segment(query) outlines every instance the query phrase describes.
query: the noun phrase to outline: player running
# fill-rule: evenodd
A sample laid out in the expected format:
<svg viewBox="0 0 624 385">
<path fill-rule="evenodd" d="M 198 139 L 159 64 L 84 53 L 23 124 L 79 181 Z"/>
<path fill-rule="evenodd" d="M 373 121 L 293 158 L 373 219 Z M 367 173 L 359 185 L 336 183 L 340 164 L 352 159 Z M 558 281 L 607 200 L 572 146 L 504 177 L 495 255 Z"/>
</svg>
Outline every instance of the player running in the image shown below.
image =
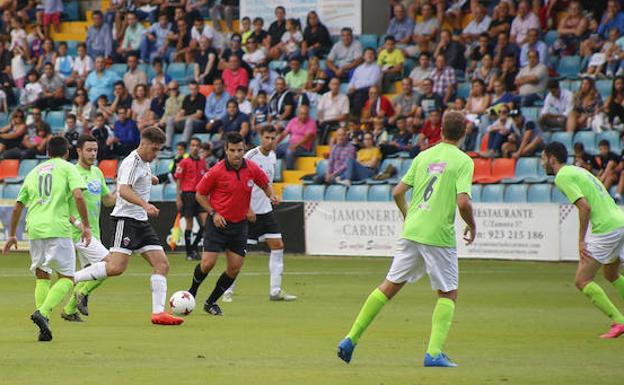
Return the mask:
<svg viewBox="0 0 624 385">
<path fill-rule="evenodd" d="M 12 214 L 8 238 L 2 252 L 7 253 L 14 245 L 17 250 L 16 229 L 24 207 L 28 208 L 26 216 L 26 225 L 32 262 L 30 269 L 36 276 L 35 297 L 36 311 L 31 315 L 31 319 L 39 328 L 39 341 L 52 341 L 52 332 L 49 326 L 49 318 L 52 311 L 72 289 L 75 269 L 75 251 L 72 239 L 71 225 L 69 220 L 70 212 L 69 204 L 73 196 L 81 221 L 80 238 L 87 248 L 92 238 L 88 213 L 82 191 L 85 187 L 84 181 L 74 166 L 65 160 L 69 154 L 69 144 L 64 137 L 55 136 L 47 143 L 47 153 L 50 159 L 40 164 L 28 173 L 20 190 Z M 51 286 L 50 277 L 53 272 L 57 273 L 58 278 L 55 284 Z"/>
<path fill-rule="evenodd" d="M 158 236 L 148 221 L 148 216 L 157 217 L 160 209 L 149 203 L 151 184 L 158 184 L 158 178 L 152 175 L 150 168 L 150 162 L 156 158 L 162 146 L 165 142 L 165 136 L 161 129 L 149 127 L 143 130 L 138 148 L 130 153 L 123 161 L 119 169 L 116 204 L 111 214 L 115 230 L 113 234 L 111 252 L 107 261 L 97 262 L 75 273 L 75 282 L 98 280 L 122 274 L 127 267 L 130 255 L 134 252 L 139 253 L 153 268 L 153 273 L 150 278 L 152 294 L 152 313 L 151 320 L 152 324 L 169 325 L 178 325 L 183 323 L 183 319 L 169 314 L 165 312 L 165 304 L 167 293 L 167 276 L 169 269 L 169 263 Z"/>
<path fill-rule="evenodd" d="M 246 217 L 250 207 L 250 199 L 253 186 L 257 185 L 275 205 L 278 201 L 267 176 L 253 161 L 243 159 L 245 149 L 243 137 L 237 131 L 226 134 L 225 147 L 226 157 L 210 169 L 197 186 L 196 199 L 208 213 L 210 219 L 206 220 L 204 239 L 204 249 L 201 262 L 195 267 L 191 287 L 188 291 L 195 297 L 200 286 L 214 266 L 219 252 L 225 251 L 227 260 L 226 271 L 222 273 L 217 282 L 214 289 L 204 304 L 204 310 L 213 315 L 222 315 L 222 311 L 216 302 L 221 296 L 234 282 L 243 264 L 246 251 L 248 224 Z"/>
<path fill-rule="evenodd" d="M 76 219 L 79 215 L 75 203 L 70 200 L 70 221 L 73 221 L 72 236 L 82 269 L 92 264 L 105 260 L 109 253 L 101 242 L 99 221 L 101 204 L 109 207 L 114 205 L 116 198 L 109 190 L 101 170 L 94 164 L 97 158 L 98 150 L 97 140 L 92 135 L 83 135 L 78 138 L 76 148 L 78 156 L 78 162 L 76 167 L 86 186 L 83 194 L 92 230 L 92 239 L 87 247 L 80 239 L 80 221 Z M 67 321 L 74 322 L 84 322 L 78 313 L 88 316 L 88 295 L 103 283 L 103 279 L 99 280 L 80 282 L 75 286 L 73 294 L 61 313 L 61 317 Z"/>
<path fill-rule="evenodd" d="M 176 189 L 176 203 L 178 210 L 185 219 L 185 227 L 184 238 L 187 257 L 187 260 L 196 260 L 200 259 L 197 250 L 198 245 L 202 237 L 207 214 L 195 198 L 196 188 L 199 182 L 208 169 L 205 159 L 200 158 L 201 140 L 193 136 L 189 143 L 189 156 L 180 161 L 175 171 Z M 191 243 L 193 223 L 194 218 L 197 218 L 200 228 L 194 241 Z"/>
<path fill-rule="evenodd" d="M 613 322 L 609 331 L 600 338 L 616 338 L 624 333 L 624 316 L 614 305 L 603 290 L 594 280 L 596 274 L 603 266 L 603 273 L 606 279 L 611 282 L 621 297 L 624 298 L 624 278 L 618 271 L 621 256 L 624 249 L 624 213 L 615 203 L 603 185 L 593 174 L 581 167 L 566 165 L 568 153 L 565 146 L 557 141 L 547 144 L 542 154 L 543 167 L 548 175 L 555 175 L 555 184 L 578 210 L 579 214 L 579 262 L 576 273 L 575 282 L 576 287 L 586 295 L 595 306 L 610 318 Z M 587 236 L 589 224 L 591 222 L 591 234 Z"/>
<path fill-rule="evenodd" d="M 252 192 L 250 209 L 247 215 L 248 224 L 248 244 L 256 244 L 265 240 L 270 250 L 269 264 L 270 280 L 269 300 L 274 301 L 291 301 L 296 300 L 296 296 L 284 292 L 281 288 L 281 284 L 283 272 L 283 264 L 284 246 L 279 226 L 275 218 L 271 202 L 260 188 L 254 185 Z M 277 159 L 273 148 L 277 130 L 271 126 L 264 126 L 261 131 L 261 145 L 247 152 L 244 158 L 254 161 L 265 173 L 269 180 L 269 184 L 273 182 L 276 173 Z M 231 302 L 235 286 L 235 282 L 223 295 L 223 302 Z"/>
<path fill-rule="evenodd" d="M 384 282 L 370 294 L 347 336 L 338 344 L 338 357 L 348 363 L 361 336 L 385 304 L 398 293 L 405 283 L 418 280 L 427 272 L 433 290 L 437 290 L 439 298 L 433 312 L 431 336 L 424 360 L 424 366 L 453 367 L 458 366 L 442 352 L 453 318 L 458 285 L 458 266 L 454 225 L 456 205 L 467 226 L 464 232 L 464 239 L 468 245 L 475 239 L 475 226 L 471 202 L 471 188 L 474 166 L 473 161 L 456 146 L 465 133 L 464 115 L 459 112 L 447 112 L 443 117 L 442 142 L 418 155 L 412 163 L 410 169 L 393 191 L 394 200 L 405 219 L 402 236 L 399 240 L 392 264 Z M 405 193 L 413 188 L 411 201 L 406 208 Z"/>
</svg>

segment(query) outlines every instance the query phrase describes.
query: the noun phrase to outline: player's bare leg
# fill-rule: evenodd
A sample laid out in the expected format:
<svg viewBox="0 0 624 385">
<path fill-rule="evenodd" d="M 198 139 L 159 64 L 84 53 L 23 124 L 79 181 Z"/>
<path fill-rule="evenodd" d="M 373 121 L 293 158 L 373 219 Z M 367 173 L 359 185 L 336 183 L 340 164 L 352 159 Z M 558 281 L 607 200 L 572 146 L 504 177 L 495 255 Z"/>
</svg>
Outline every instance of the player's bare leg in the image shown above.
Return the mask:
<svg viewBox="0 0 624 385">
<path fill-rule="evenodd" d="M 169 264 L 168 259 L 165 253 L 162 249 L 144 251 L 141 255 L 153 268 L 153 273 L 150 278 L 152 294 L 152 312 L 151 321 L 153 324 L 166 325 L 181 325 L 184 321 L 182 318 L 176 317 L 165 312 L 165 306 L 167 294 L 167 275 L 169 271 Z"/>
</svg>

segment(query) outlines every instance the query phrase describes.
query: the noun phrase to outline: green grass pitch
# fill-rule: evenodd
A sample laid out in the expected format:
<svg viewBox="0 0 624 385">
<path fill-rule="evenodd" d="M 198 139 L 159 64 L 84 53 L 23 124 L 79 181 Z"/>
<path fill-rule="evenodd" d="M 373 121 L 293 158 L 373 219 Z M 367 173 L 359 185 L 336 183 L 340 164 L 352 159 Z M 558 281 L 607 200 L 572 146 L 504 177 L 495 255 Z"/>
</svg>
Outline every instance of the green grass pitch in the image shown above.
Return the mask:
<svg viewBox="0 0 624 385">
<path fill-rule="evenodd" d="M 28 273 L 29 257 L 24 252 L 0 258 L 0 307 L 2 311 L 0 330 L 0 384 L 64 384 L 149 384 L 188 385 L 192 384 L 343 385 L 390 384 L 394 385 L 427 384 L 455 385 L 528 384 L 622 384 L 624 380 L 624 339 L 603 341 L 597 336 L 607 330 L 609 322 L 572 286 L 575 264 L 492 261 L 461 261 L 459 297 L 455 320 L 445 351 L 462 366 L 456 369 L 426 369 L 421 366 L 430 328 L 430 318 L 435 299 L 426 280 L 406 287 L 383 311 L 361 340 L 350 366 L 336 358 L 336 345 L 348 330 L 366 296 L 384 278 L 390 259 L 286 256 L 284 288 L 299 296 L 299 300 L 292 303 L 272 303 L 268 301 L 267 255 L 248 255 L 233 303 L 223 305 L 225 317 L 217 318 L 205 314 L 200 307 L 223 268 L 223 258 L 200 290 L 198 307 L 180 327 L 152 326 L 149 322 L 150 305 L 149 266 L 139 257 L 133 256 L 127 274 L 107 281 L 90 298 L 91 315 L 84 324 L 71 324 L 61 320 L 57 309 L 51 317 L 54 341 L 50 343 L 36 343 L 37 332 L 29 317 L 33 309 L 33 280 Z M 169 294 L 188 287 L 194 263 L 184 261 L 180 254 L 172 254 Z M 601 277 L 599 281 L 617 305 L 623 307 L 612 288 Z"/>
</svg>

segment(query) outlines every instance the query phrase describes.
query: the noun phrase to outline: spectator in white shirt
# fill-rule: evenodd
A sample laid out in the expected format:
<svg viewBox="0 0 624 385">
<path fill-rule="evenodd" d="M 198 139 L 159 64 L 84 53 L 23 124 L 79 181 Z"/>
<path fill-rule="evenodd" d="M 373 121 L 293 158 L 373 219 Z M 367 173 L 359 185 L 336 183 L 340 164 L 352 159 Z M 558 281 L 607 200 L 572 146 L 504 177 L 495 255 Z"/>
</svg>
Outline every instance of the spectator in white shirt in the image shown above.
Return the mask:
<svg viewBox="0 0 624 385">
<path fill-rule="evenodd" d="M 92 58 L 87 55 L 87 51 L 85 43 L 79 43 L 77 46 L 77 56 L 74 60 L 72 71 L 72 73 L 66 80 L 67 86 L 75 84 L 77 88 L 83 88 L 86 78 L 89 74 L 94 68 L 94 63 Z"/>
<path fill-rule="evenodd" d="M 375 59 L 375 51 L 371 48 L 366 48 L 364 51 L 364 62 L 356 68 L 349 82 L 348 89 L 348 93 L 351 98 L 350 101 L 353 115 L 359 116 L 362 108 L 368 97 L 369 88 L 375 85 L 380 85 L 382 78 L 382 71 Z"/>
<path fill-rule="evenodd" d="M 544 105 L 541 111 L 541 116 L 539 122 L 544 130 L 561 129 L 566 128 L 566 122 L 573 108 L 573 95 L 571 91 L 560 88 L 558 80 L 553 79 L 548 82 L 547 87 L 549 92 L 544 102 Z"/>
<path fill-rule="evenodd" d="M 425 80 L 429 78 L 432 70 L 430 56 L 428 52 L 422 52 L 419 57 L 419 66 L 414 67 L 409 76 L 412 80 L 413 85 L 417 93 L 422 95 L 424 92 L 423 84 Z"/>
<path fill-rule="evenodd" d="M 477 4 L 474 10 L 474 16 L 473 20 L 469 23 L 463 31 L 461 37 L 466 47 L 471 47 L 475 46 L 478 42 L 479 36 L 483 33 L 487 32 L 492 19 L 487 15 L 487 10 L 482 4 Z"/>
<path fill-rule="evenodd" d="M 516 45 L 521 46 L 527 42 L 527 37 L 529 30 L 535 28 L 540 30 L 540 25 L 538 17 L 530 11 L 529 1 L 523 0 L 519 2 L 516 15 L 512 23 L 510 33 L 510 41 Z"/>
<path fill-rule="evenodd" d="M 350 104 L 347 96 L 340 93 L 340 79 L 335 77 L 330 80 L 329 85 L 330 91 L 322 95 L 317 106 L 317 118 L 319 125 L 320 143 L 326 143 L 328 134 L 331 131 L 344 126 L 348 117 Z"/>
</svg>

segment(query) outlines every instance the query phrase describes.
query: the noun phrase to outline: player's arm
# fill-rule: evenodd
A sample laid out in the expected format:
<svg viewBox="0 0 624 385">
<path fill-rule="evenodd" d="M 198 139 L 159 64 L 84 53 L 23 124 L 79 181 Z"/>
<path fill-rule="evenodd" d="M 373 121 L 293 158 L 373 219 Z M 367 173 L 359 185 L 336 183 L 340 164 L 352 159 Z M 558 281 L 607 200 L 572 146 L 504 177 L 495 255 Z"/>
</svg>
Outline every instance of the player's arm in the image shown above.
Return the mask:
<svg viewBox="0 0 624 385">
<path fill-rule="evenodd" d="M 278 198 L 275 194 L 271 184 L 269 183 L 268 183 L 263 186 L 258 186 L 265 194 L 271 201 L 272 204 L 275 205 L 279 203 L 279 199 Z"/>
<path fill-rule="evenodd" d="M 75 201 L 76 205 L 81 221 L 82 227 L 82 231 L 81 240 L 84 245 L 87 246 L 91 243 L 91 230 L 89 222 L 88 214 L 84 197 L 82 193 L 82 189 L 77 188 L 72 190 L 72 194 Z"/>
<path fill-rule="evenodd" d="M 591 207 L 585 198 L 581 196 L 581 198 L 575 201 L 574 204 L 577 208 L 579 213 L 579 254 L 582 260 L 583 259 L 591 258 L 591 254 L 587 251 L 586 247 L 585 238 L 588 230 L 590 219 Z"/>
<path fill-rule="evenodd" d="M 392 193 L 393 198 L 398 208 L 402 214 L 404 219 L 406 218 L 408 208 L 406 200 L 405 195 L 408 190 L 413 187 L 401 181 L 393 190 Z"/>
<path fill-rule="evenodd" d="M 115 205 L 116 201 L 116 197 L 114 193 L 108 193 L 102 197 L 102 203 L 107 207 L 111 207 Z"/>
<path fill-rule="evenodd" d="M 12 214 L 10 222 L 9 232 L 7 241 L 5 243 L 3 250 L 3 254 L 7 254 L 14 245 L 15 249 L 17 251 L 17 243 L 16 232 L 17 228 L 24 206 L 22 202 L 16 200 Z"/>
<path fill-rule="evenodd" d="M 460 215 L 466 224 L 467 225 L 464 231 L 464 240 L 466 243 L 466 245 L 470 245 L 474 241 L 476 234 L 476 228 L 470 196 L 466 193 L 459 193 L 457 196 L 457 205 Z"/>
<path fill-rule="evenodd" d="M 159 180 L 158 177 L 152 175 L 151 177 L 151 181 L 152 185 L 157 185 L 159 184 Z"/>
<path fill-rule="evenodd" d="M 149 216 L 156 217 L 159 213 L 159 209 L 153 205 L 141 199 L 131 187 L 130 185 L 126 184 L 119 184 L 119 193 L 122 198 L 128 202 L 136 205 L 142 207 L 146 211 Z"/>
</svg>

